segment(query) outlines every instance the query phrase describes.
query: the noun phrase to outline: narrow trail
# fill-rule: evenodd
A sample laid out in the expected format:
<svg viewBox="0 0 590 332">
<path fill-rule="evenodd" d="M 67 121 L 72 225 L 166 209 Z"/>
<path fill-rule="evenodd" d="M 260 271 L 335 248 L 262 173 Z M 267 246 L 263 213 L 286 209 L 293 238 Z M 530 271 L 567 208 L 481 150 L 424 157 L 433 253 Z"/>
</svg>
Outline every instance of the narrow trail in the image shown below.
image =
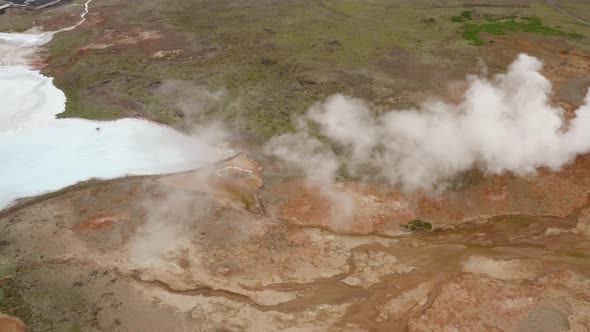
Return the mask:
<svg viewBox="0 0 590 332">
<path fill-rule="evenodd" d="M 566 15 L 572 18 L 578 22 L 588 26 L 590 26 L 590 22 L 584 20 L 579 18 L 570 12 L 566 10 L 558 5 L 553 1 L 549 0 L 544 0 L 545 3 L 561 12 Z"/>
<path fill-rule="evenodd" d="M 27 54 L 27 57 L 36 53 L 35 48 L 46 44 L 51 41 L 54 35 L 61 32 L 71 31 L 75 29 L 86 21 L 86 17 L 89 12 L 89 5 L 94 0 L 87 0 L 84 4 L 84 10 L 80 15 L 80 19 L 76 24 L 54 31 L 39 32 L 34 28 L 24 33 L 0 33 L 0 41 L 4 39 L 9 40 L 20 35 L 28 36 L 33 39 L 26 41 L 21 41 L 20 45 L 17 41 L 12 41 L 16 44 L 8 51 L 0 55 L 0 67 L 5 66 L 9 66 L 21 64 L 20 62 L 16 62 L 12 60 L 14 55 L 25 50 L 29 49 L 31 50 L 30 54 Z M 25 61 L 24 65 L 30 68 L 30 61 Z"/>
<path fill-rule="evenodd" d="M 90 3 L 94 0 L 87 0 L 84 4 L 84 11 L 80 16 L 80 21 L 77 23 L 71 26 L 57 30 L 57 31 L 52 32 L 52 35 L 57 33 L 74 30 L 76 28 L 82 24 L 86 21 L 86 17 L 89 12 L 89 7 Z"/>
</svg>

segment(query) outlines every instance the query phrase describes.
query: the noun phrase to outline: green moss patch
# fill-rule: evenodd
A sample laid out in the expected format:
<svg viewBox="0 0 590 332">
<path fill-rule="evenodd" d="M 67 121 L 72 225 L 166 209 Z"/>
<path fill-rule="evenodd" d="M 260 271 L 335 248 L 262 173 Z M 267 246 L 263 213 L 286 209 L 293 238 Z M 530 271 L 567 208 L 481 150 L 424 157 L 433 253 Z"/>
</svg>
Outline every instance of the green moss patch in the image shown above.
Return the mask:
<svg viewBox="0 0 590 332">
<path fill-rule="evenodd" d="M 540 19 L 536 17 L 524 16 L 519 17 L 515 16 L 503 16 L 487 15 L 482 18 L 486 22 L 476 23 L 472 22 L 466 23 L 462 26 L 463 30 L 463 38 L 469 41 L 472 45 L 479 46 L 485 44 L 479 33 L 483 32 L 495 35 L 504 35 L 510 31 L 516 31 L 546 35 L 563 36 L 574 39 L 582 38 L 583 36 L 577 33 L 570 33 L 551 27 L 544 25 Z M 452 17 L 453 22 L 463 22 L 472 21 L 472 16 L 463 15 L 464 11 L 461 15 Z"/>
<path fill-rule="evenodd" d="M 454 16 L 452 17 L 452 21 L 455 22 L 464 22 L 473 20 L 472 11 L 464 11 L 459 14 L 461 15 Z"/>
<path fill-rule="evenodd" d="M 13 274 L 16 272 L 16 266 L 13 264 L 0 264 L 0 278 L 12 275 Z"/>
<path fill-rule="evenodd" d="M 33 315 L 30 307 L 24 300 L 22 294 L 22 290 L 15 279 L 7 279 L 0 282 L 0 289 L 3 297 L 0 300 L 0 312 L 7 315 L 21 319 L 26 324 L 31 323 Z"/>
<path fill-rule="evenodd" d="M 414 219 L 405 224 L 402 224 L 401 227 L 404 231 L 411 232 L 420 232 L 431 231 L 432 229 L 432 224 L 428 222 L 418 219 Z"/>
<path fill-rule="evenodd" d="M 103 105 L 100 101 L 93 104 L 90 102 L 81 102 L 81 99 L 75 94 L 70 94 L 70 98 L 66 101 L 66 108 L 64 112 L 57 114 L 57 118 L 77 117 L 95 120 L 113 120 L 121 118 L 127 114 L 125 110 L 116 105 Z"/>
</svg>

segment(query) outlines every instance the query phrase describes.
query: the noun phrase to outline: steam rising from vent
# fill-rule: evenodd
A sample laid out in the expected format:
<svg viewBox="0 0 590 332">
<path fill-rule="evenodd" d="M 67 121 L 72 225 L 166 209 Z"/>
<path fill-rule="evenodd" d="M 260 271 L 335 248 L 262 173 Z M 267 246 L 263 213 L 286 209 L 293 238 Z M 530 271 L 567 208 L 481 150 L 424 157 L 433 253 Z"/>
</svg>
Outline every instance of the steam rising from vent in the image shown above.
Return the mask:
<svg viewBox="0 0 590 332">
<path fill-rule="evenodd" d="M 563 109 L 550 104 L 551 83 L 540 72 L 543 63 L 535 58 L 521 53 L 509 67 L 507 72 L 490 77 L 467 76 L 469 86 L 461 103 L 453 104 L 437 99 L 428 100 L 417 109 L 395 110 L 378 114 L 363 100 L 337 94 L 311 107 L 305 115 L 297 119 L 297 132 L 273 138 L 266 146 L 268 152 L 303 169 L 310 183 L 321 185 L 331 184 L 338 169 L 344 166 L 351 174 L 362 177 L 369 176 L 384 179 L 391 184 L 409 191 L 421 189 L 436 190 L 444 188 L 445 181 L 457 173 L 477 168 L 488 174 L 512 172 L 518 175 L 534 174 L 540 166 L 557 170 L 580 154 L 590 151 L 590 94 L 586 95 L 585 104 L 576 110 L 575 118 L 568 123 L 564 122 Z M 337 157 L 327 143 L 314 137 L 311 128 L 316 128 L 329 141 L 344 150 L 343 157 Z"/>
<path fill-rule="evenodd" d="M 146 221 L 130 241 L 130 259 L 135 263 L 141 266 L 148 266 L 161 263 L 163 258 L 180 247 L 190 242 L 191 227 L 210 212 L 210 203 L 205 195 L 170 190 L 161 192 L 152 200 L 140 202 L 142 210 L 146 213 Z"/>
<path fill-rule="evenodd" d="M 306 175 L 308 185 L 316 189 L 332 203 L 331 214 L 331 220 L 344 224 L 352 221 L 354 206 L 353 199 L 349 193 L 337 191 L 334 186 L 334 178 L 340 167 L 340 163 L 334 152 L 318 139 L 313 137 L 305 130 L 303 122 L 298 126 L 302 128 L 300 132 L 286 134 L 273 138 L 266 146 L 267 151 L 282 159 L 290 164 L 302 169 Z"/>
</svg>

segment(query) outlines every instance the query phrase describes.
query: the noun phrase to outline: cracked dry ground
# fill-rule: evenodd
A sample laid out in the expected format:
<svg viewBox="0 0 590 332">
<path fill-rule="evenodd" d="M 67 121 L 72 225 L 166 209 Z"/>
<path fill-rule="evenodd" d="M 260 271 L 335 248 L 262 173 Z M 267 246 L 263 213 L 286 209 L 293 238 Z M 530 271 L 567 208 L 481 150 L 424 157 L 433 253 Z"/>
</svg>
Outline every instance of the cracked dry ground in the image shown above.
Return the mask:
<svg viewBox="0 0 590 332">
<path fill-rule="evenodd" d="M 354 221 L 334 227 L 322 217 L 330 207 L 296 181 L 264 174 L 263 168 L 242 155 L 207 169 L 169 176 L 129 178 L 95 183 L 49 199 L 23 205 L 4 212 L 0 219 L 2 237 L 0 246 L 2 298 L 0 312 L 21 319 L 30 331 L 212 331 L 342 330 L 361 331 L 495 331 L 515 329 L 521 331 L 587 331 L 590 321 L 590 213 L 586 199 L 590 182 L 589 157 L 582 157 L 560 173 L 544 173 L 533 178 L 485 177 L 435 198 L 418 195 L 408 196 L 354 183 L 342 183 L 338 187 L 357 196 Z M 395 216 L 424 218 L 434 224 L 433 232 L 408 234 L 401 231 Z M 161 260 L 153 258 L 171 249 Z"/>
</svg>

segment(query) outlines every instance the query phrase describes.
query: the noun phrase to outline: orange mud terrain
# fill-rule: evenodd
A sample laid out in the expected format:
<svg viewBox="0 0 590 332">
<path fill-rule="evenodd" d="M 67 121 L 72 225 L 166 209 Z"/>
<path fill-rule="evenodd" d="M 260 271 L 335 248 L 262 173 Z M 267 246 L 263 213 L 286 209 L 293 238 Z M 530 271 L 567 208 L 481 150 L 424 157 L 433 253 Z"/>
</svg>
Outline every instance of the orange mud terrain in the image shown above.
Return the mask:
<svg viewBox="0 0 590 332">
<path fill-rule="evenodd" d="M 233 330 L 270 331 L 308 328 L 312 330 L 430 331 L 454 329 L 475 331 L 506 330 L 517 327 L 524 331 L 582 331 L 590 325 L 590 209 L 587 201 L 590 178 L 589 157 L 583 156 L 559 173 L 544 172 L 532 178 L 484 177 L 473 173 L 471 185 L 434 197 L 421 194 L 405 195 L 374 186 L 350 182 L 336 185 L 355 196 L 354 220 L 347 224 L 331 224 L 329 204 L 299 181 L 266 174 L 262 166 L 242 154 L 215 166 L 175 175 L 131 178 L 96 183 L 31 205 L 25 202 L 4 212 L 0 221 L 3 226 L 2 258 L 22 267 L 7 276 L 13 289 L 12 301 L 29 303 L 28 310 L 8 313 L 23 318 L 33 330 L 45 325 L 59 331 L 80 325 L 85 330 Z M 399 224 L 417 218 L 430 221 L 434 230 L 408 234 Z M 145 248 L 158 248 L 168 238 L 168 227 L 149 229 L 160 223 L 180 227 L 158 256 L 144 257 Z M 33 318 L 46 314 L 48 302 L 52 307 L 51 325 Z"/>
</svg>

